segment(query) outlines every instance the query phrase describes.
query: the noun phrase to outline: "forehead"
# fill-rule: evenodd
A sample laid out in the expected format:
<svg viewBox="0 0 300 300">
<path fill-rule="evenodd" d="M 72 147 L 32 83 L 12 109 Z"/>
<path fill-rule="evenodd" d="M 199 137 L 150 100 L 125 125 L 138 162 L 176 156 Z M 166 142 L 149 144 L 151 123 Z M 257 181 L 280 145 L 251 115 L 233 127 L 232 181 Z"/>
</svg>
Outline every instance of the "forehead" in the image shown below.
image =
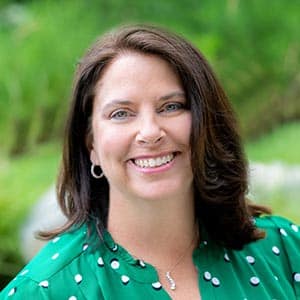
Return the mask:
<svg viewBox="0 0 300 300">
<path fill-rule="evenodd" d="M 126 52 L 121 54 L 120 54 L 109 63 L 105 68 L 96 86 L 96 98 L 104 98 L 110 95 L 114 95 L 115 97 L 124 96 L 124 93 L 129 96 L 136 93 L 147 93 L 151 94 L 168 93 L 172 90 L 182 90 L 181 80 L 174 69 L 167 61 L 156 55 L 140 53 L 138 52 Z"/>
<path fill-rule="evenodd" d="M 137 71 L 145 71 L 141 73 L 143 73 L 151 71 L 154 72 L 158 69 L 167 71 L 175 74 L 177 73 L 171 64 L 160 56 L 159 55 L 144 53 L 136 51 L 123 51 L 113 58 L 104 69 L 100 77 L 99 82 L 101 83 L 105 77 L 117 74 L 120 75 L 123 71 L 128 76 Z"/>
</svg>

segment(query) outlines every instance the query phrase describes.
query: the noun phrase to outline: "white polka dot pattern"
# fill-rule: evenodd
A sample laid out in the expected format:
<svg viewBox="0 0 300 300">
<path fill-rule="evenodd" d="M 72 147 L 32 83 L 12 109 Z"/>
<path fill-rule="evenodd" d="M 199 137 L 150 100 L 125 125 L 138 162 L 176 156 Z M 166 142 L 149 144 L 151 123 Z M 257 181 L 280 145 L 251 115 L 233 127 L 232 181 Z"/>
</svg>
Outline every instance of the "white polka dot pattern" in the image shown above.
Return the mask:
<svg viewBox="0 0 300 300">
<path fill-rule="evenodd" d="M 28 269 L 25 270 L 20 273 L 21 277 L 22 276 L 26 275 L 29 271 Z"/>
<path fill-rule="evenodd" d="M 58 242 L 60 239 L 60 237 L 56 237 L 51 241 L 54 243 Z"/>
<path fill-rule="evenodd" d="M 281 228 L 279 230 L 280 234 L 286 237 L 287 235 L 287 233 L 285 229 Z"/>
<path fill-rule="evenodd" d="M 160 290 L 162 287 L 161 283 L 159 282 L 154 282 L 156 283 L 152 283 L 152 287 L 156 290 Z"/>
<path fill-rule="evenodd" d="M 300 282 L 300 273 L 294 273 L 293 277 L 295 282 Z"/>
<path fill-rule="evenodd" d="M 280 253 L 280 251 L 278 247 L 276 246 L 274 246 L 272 247 L 272 251 L 275 255 L 279 255 Z"/>
<path fill-rule="evenodd" d="M 112 248 L 111 250 L 114 252 L 116 252 L 118 250 L 118 246 L 116 243 Z"/>
<path fill-rule="evenodd" d="M 294 225 L 296 224 L 292 224 L 290 225 L 292 229 L 294 232 L 298 232 L 299 230 L 298 226 Z"/>
<path fill-rule="evenodd" d="M 218 278 L 214 277 L 211 279 L 211 281 L 212 285 L 216 287 L 220 286 L 220 280 Z"/>
<path fill-rule="evenodd" d="M 246 259 L 249 264 L 254 264 L 255 262 L 255 258 L 252 256 L 246 256 Z"/>
<path fill-rule="evenodd" d="M 281 266 L 284 260 L 292 247 L 292 255 L 288 257 L 294 263 L 289 266 L 293 268 L 294 273 L 288 275 L 292 283 L 287 289 L 300 286 L 300 272 L 297 260 L 299 258 L 291 245 L 299 236 L 299 227 L 289 222 L 285 224 L 281 223 L 275 227 L 266 227 L 267 238 L 259 241 L 252 247 L 246 246 L 241 252 L 221 247 L 210 248 L 213 243 L 209 240 L 203 240 L 200 246 L 193 259 L 203 252 L 199 263 L 195 260 L 195 267 L 201 271 L 201 265 L 208 267 L 199 273 L 206 289 L 213 289 L 216 296 L 219 296 L 228 289 L 225 278 L 232 280 L 237 280 L 237 285 L 241 282 L 242 288 L 237 295 L 232 287 L 233 298 L 247 300 L 248 293 L 257 293 L 259 298 L 259 294 L 265 289 L 268 293 L 270 299 L 275 300 L 276 288 L 284 290 L 286 273 L 282 273 Z M 154 273 L 153 268 L 140 259 L 124 260 L 124 249 L 110 240 L 99 251 L 93 247 L 87 251 L 89 247 L 89 240 L 85 236 L 74 248 L 75 242 L 70 249 L 70 253 L 66 253 L 64 248 L 59 245 L 62 241 L 67 243 L 68 239 L 57 237 L 51 241 L 43 260 L 37 261 L 44 268 L 43 261 L 47 263 L 51 262 L 50 270 L 57 270 L 56 265 L 60 266 L 70 257 L 74 257 L 74 252 L 83 258 L 78 266 L 67 269 L 59 279 L 66 278 L 66 282 L 58 283 L 55 277 L 47 270 L 40 273 L 36 272 L 37 268 L 30 265 L 30 269 L 24 268 L 15 279 L 5 293 L 10 299 L 20 295 L 25 285 L 20 285 L 20 282 L 31 282 L 28 286 L 39 289 L 44 294 L 53 293 L 64 285 L 71 281 L 79 289 L 86 289 L 85 283 L 92 281 L 93 274 L 89 274 L 81 262 L 90 261 L 89 254 L 93 255 L 93 270 L 97 270 L 100 281 L 105 276 L 112 276 L 111 283 L 118 276 L 114 282 L 117 286 L 115 292 L 121 291 L 127 298 L 127 293 L 131 295 L 133 289 L 139 290 L 139 286 L 142 281 L 147 284 L 147 293 L 152 292 L 153 297 L 159 299 L 160 291 L 163 287 Z M 79 291 L 63 288 L 59 292 L 64 294 L 63 299 L 70 300 L 77 300 Z M 270 262 L 277 267 L 272 270 L 261 269 Z M 215 265 L 211 264 L 210 252 L 214 258 L 218 257 L 218 264 L 214 260 Z M 40 281 L 33 281 L 32 277 Z M 134 273 L 133 267 L 138 272 Z M 29 277 L 24 275 L 29 272 Z M 60 241 L 57 245 L 52 244 Z M 128 262 L 131 268 L 127 267 Z M 216 256 L 214 251 L 218 251 Z"/>
<path fill-rule="evenodd" d="M 82 275 L 80 274 L 76 274 L 74 277 L 75 282 L 78 284 L 82 282 Z"/>
<path fill-rule="evenodd" d="M 127 284 L 128 284 L 130 280 L 128 276 L 124 275 L 122 275 L 121 278 L 122 283 L 126 285 Z"/>
<path fill-rule="evenodd" d="M 59 236 L 55 237 L 52 241 L 53 244 L 54 242 L 54 244 L 58 242 L 60 239 L 60 237 Z"/>
<path fill-rule="evenodd" d="M 46 280 L 42 281 L 39 283 L 39 287 L 40 286 L 44 288 L 48 288 L 49 286 L 49 282 Z"/>
<path fill-rule="evenodd" d="M 120 264 L 118 260 L 117 259 L 113 259 L 111 262 L 111 268 L 116 270 L 117 269 L 120 267 Z"/>
<path fill-rule="evenodd" d="M 210 281 L 212 277 L 211 273 L 207 271 L 203 273 L 205 274 L 203 275 L 205 280 Z"/>
<path fill-rule="evenodd" d="M 250 278 L 250 283 L 254 286 L 255 286 L 259 285 L 260 281 L 258 277 L 254 276 Z"/>
<path fill-rule="evenodd" d="M 139 259 L 138 262 L 141 267 L 144 268 L 146 267 L 146 265 L 143 260 Z"/>
<path fill-rule="evenodd" d="M 53 260 L 57 259 L 59 257 L 59 253 L 55 253 L 51 258 Z"/>
<path fill-rule="evenodd" d="M 230 262 L 230 259 L 227 253 L 224 254 L 224 259 L 226 262 Z"/>
<path fill-rule="evenodd" d="M 15 294 L 17 289 L 15 287 L 13 288 L 9 291 L 8 296 L 11 296 Z"/>
<path fill-rule="evenodd" d="M 103 257 L 99 257 L 97 261 L 97 264 L 101 267 L 105 266 L 104 265 L 104 262 L 102 258 Z"/>
</svg>

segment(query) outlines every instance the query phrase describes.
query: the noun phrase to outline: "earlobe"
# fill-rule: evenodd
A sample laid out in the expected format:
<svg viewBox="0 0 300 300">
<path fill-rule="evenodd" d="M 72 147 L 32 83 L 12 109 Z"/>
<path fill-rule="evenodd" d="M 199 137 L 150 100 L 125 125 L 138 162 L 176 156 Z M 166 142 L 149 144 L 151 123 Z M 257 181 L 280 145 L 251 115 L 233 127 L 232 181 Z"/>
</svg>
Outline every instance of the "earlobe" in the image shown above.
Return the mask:
<svg viewBox="0 0 300 300">
<path fill-rule="evenodd" d="M 99 161 L 96 154 L 95 150 L 92 148 L 90 151 L 90 158 L 91 162 L 95 165 L 99 165 Z"/>
<path fill-rule="evenodd" d="M 96 151 L 92 148 L 90 152 L 90 159 L 92 163 L 91 166 L 91 170 L 90 168 L 91 173 L 94 178 L 99 179 L 103 177 L 104 175 L 100 166 L 98 157 L 97 156 Z"/>
</svg>

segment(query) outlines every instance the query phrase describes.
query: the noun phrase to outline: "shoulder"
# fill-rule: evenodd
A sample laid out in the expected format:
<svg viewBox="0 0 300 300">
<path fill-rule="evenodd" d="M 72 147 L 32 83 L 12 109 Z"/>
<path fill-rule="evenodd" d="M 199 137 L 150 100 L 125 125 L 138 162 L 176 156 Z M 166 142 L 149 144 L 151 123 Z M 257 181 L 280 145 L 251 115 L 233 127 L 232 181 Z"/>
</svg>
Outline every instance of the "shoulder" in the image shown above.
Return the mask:
<svg viewBox="0 0 300 300">
<path fill-rule="evenodd" d="M 254 222 L 257 228 L 261 229 L 261 230 L 265 231 L 266 235 L 264 239 L 254 242 L 255 245 L 264 244 L 268 244 L 272 243 L 280 245 L 285 248 L 296 247 L 300 248 L 300 229 L 298 225 L 287 219 L 279 216 L 264 216 L 262 217 L 254 218 Z"/>
<path fill-rule="evenodd" d="M 266 216 L 255 218 L 254 217 L 254 221 L 257 227 L 267 231 L 268 232 L 278 232 L 283 235 L 287 235 L 287 232 L 290 232 L 292 234 L 300 234 L 300 227 L 291 221 L 283 217 L 278 216 L 274 216 L 270 215 L 272 216 Z"/>
<path fill-rule="evenodd" d="M 284 271 L 294 284 L 294 288 L 300 295 L 300 229 L 298 225 L 285 218 L 277 216 L 265 216 L 254 219 L 256 226 L 266 232 L 266 237 L 263 239 L 250 244 L 245 248 L 247 249 L 251 248 L 262 255 L 266 261 L 272 261 L 273 265 L 277 267 L 282 266 L 282 271 Z"/>
<path fill-rule="evenodd" d="M 256 226 L 260 229 L 264 230 L 266 234 L 265 239 L 261 240 L 260 243 L 272 242 L 277 243 L 276 242 L 289 251 L 292 250 L 289 248 L 296 248 L 300 249 L 300 229 L 298 225 L 287 219 L 282 217 L 276 216 L 265 216 L 263 217 L 255 218 L 254 221 Z"/>
<path fill-rule="evenodd" d="M 19 277 L 23 272 L 28 277 L 36 281 L 45 280 L 43 279 L 51 277 L 57 273 L 62 271 L 76 259 L 81 257 L 84 253 L 89 242 L 90 238 L 88 234 L 88 226 L 84 224 L 71 230 L 56 237 L 48 242 L 45 246 L 23 270 L 16 276 Z"/>
<path fill-rule="evenodd" d="M 295 294 L 300 297 L 300 231 L 299 227 L 291 221 L 282 217 L 274 216 L 263 216 L 252 219 L 257 228 L 262 230 L 266 233 L 264 238 L 250 243 L 244 246 L 242 250 L 236 250 L 226 249 L 227 256 L 224 260 L 231 263 L 232 268 L 238 270 L 240 277 L 246 276 L 248 281 L 250 280 L 251 285 L 260 283 L 260 287 L 264 285 L 267 292 L 275 289 L 277 294 L 279 287 L 284 293 Z M 283 299 L 292 299 L 289 296 Z M 255 282 L 251 282 L 252 278 Z"/>
<path fill-rule="evenodd" d="M 24 267 L 16 277 L 1 293 L 0 299 L 26 299 L 30 299 L 34 296 L 35 299 L 72 299 L 73 293 L 78 293 L 76 286 L 80 280 L 80 275 L 76 271 L 79 265 L 85 264 L 86 258 L 89 252 L 88 248 L 93 246 L 95 242 L 95 238 L 93 234 L 89 234 L 89 227 L 85 224 L 72 229 L 48 242 L 45 246 L 32 260 L 29 264 Z M 53 295 L 49 296 L 50 290 Z M 50 286 L 55 288 L 50 289 Z"/>
</svg>

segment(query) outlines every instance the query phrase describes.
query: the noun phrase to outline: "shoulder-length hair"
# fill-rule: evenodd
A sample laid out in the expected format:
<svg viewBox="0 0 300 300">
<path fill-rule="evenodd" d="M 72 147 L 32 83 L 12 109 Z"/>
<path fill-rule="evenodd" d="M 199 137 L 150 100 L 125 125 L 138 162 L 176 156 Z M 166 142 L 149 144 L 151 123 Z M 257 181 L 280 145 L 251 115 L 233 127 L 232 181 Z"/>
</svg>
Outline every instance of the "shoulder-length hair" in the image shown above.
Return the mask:
<svg viewBox="0 0 300 300">
<path fill-rule="evenodd" d="M 109 187 L 106 178 L 96 180 L 90 173 L 91 118 L 96 85 L 104 70 L 116 57 L 127 51 L 132 51 L 159 56 L 170 64 L 180 77 L 192 116 L 192 130 L 190 140 L 192 153 L 191 157 L 194 180 L 194 196 L 196 215 L 200 227 L 205 229 L 215 241 L 229 248 L 239 249 L 249 242 L 262 238 L 265 234 L 257 229 L 253 223 L 252 217 L 268 211 L 265 207 L 249 204 L 245 196 L 247 192 L 248 184 L 247 164 L 237 127 L 236 119 L 231 106 L 225 94 L 214 73 L 204 57 L 196 48 L 184 39 L 176 35 L 156 27 L 144 26 L 127 26 L 120 28 L 105 35 L 92 46 L 83 57 L 78 65 L 75 78 L 72 100 L 66 126 L 61 169 L 57 184 L 58 200 L 62 210 L 68 219 L 67 223 L 57 230 L 40 235 L 45 238 L 50 238 L 57 234 L 65 231 L 76 224 L 80 224 L 92 219 L 96 221 L 101 236 L 107 225 L 109 199 L 108 195 Z"/>
</svg>

